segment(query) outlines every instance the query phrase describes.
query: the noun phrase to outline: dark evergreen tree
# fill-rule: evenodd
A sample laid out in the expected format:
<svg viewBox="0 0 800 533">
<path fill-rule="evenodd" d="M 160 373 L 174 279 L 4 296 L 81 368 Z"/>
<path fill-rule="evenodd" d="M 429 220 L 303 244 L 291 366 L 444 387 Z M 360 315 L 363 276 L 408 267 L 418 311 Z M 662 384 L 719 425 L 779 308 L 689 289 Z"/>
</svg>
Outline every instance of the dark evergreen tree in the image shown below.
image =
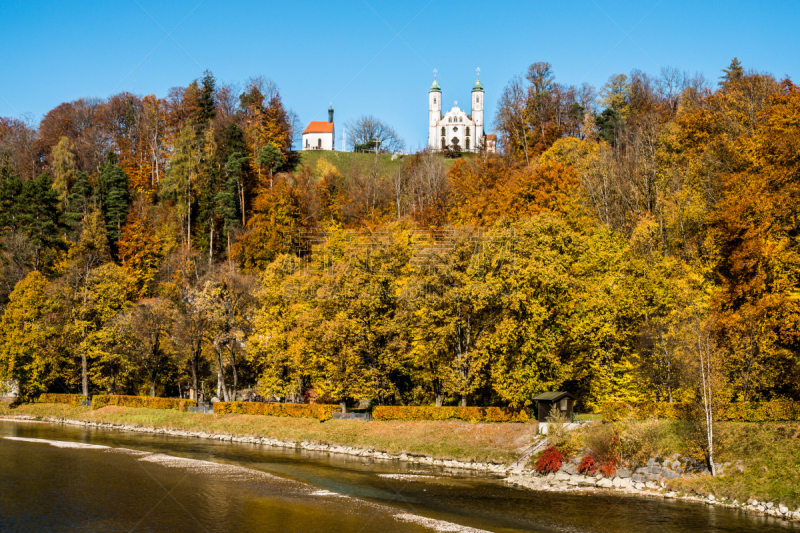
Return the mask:
<svg viewBox="0 0 800 533">
<path fill-rule="evenodd" d="M 128 177 L 117 163 L 117 158 L 113 153 L 109 153 L 105 164 L 101 166 L 98 183 L 99 195 L 108 235 L 109 242 L 113 245 L 121 237 L 122 227 L 126 220 L 130 197 L 128 189 Z"/>
<path fill-rule="evenodd" d="M 196 109 L 197 109 L 195 118 L 198 124 L 204 126 L 215 117 L 216 111 L 215 97 L 216 85 L 215 79 L 211 71 L 205 70 L 197 95 Z"/>
<path fill-rule="evenodd" d="M 35 248 L 34 270 L 40 270 L 50 265 L 55 259 L 55 252 L 60 249 L 66 249 L 66 244 L 59 235 L 67 227 L 63 224 L 58 193 L 52 187 L 52 180 L 49 174 L 44 174 L 23 184 L 21 192 L 17 199 L 15 210 L 17 214 L 17 227 L 27 235 L 30 243 Z"/>
<path fill-rule="evenodd" d="M 622 132 L 623 126 L 623 120 L 619 113 L 615 110 L 607 107 L 603 112 L 595 116 L 595 120 L 598 128 L 599 136 L 604 140 L 613 146 L 615 146 Z"/>
<path fill-rule="evenodd" d="M 727 69 L 722 69 L 724 74 L 721 78 L 720 85 L 724 85 L 730 81 L 742 78 L 744 75 L 744 70 L 739 60 L 735 57 Z"/>
<path fill-rule="evenodd" d="M 87 216 L 94 200 L 93 195 L 93 189 L 87 173 L 80 171 L 77 174 L 75 183 L 72 187 L 69 195 L 67 199 L 67 206 L 65 214 L 65 222 L 75 230 L 83 219 Z"/>
<path fill-rule="evenodd" d="M 18 201 L 21 195 L 23 186 L 21 180 L 15 175 L 0 175 L 0 233 L 15 229 L 18 224 Z"/>
</svg>

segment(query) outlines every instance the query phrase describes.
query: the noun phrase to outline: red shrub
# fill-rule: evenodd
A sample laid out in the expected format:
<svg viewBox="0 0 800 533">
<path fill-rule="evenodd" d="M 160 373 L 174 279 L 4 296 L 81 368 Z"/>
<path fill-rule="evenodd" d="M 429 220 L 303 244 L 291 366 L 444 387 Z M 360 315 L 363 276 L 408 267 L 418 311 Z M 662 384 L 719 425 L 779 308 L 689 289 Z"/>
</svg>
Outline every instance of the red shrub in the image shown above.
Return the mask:
<svg viewBox="0 0 800 533">
<path fill-rule="evenodd" d="M 578 469 L 581 474 L 595 475 L 598 469 L 598 466 L 594 458 L 590 455 L 583 456 L 584 457 L 579 465 Z"/>
<path fill-rule="evenodd" d="M 548 446 L 534 464 L 536 471 L 542 474 L 553 473 L 559 470 L 563 462 L 566 458 L 563 453 L 553 446 Z"/>
<path fill-rule="evenodd" d="M 608 460 L 604 462 L 599 465 L 598 469 L 604 476 L 609 478 L 614 476 L 616 472 L 617 461 L 615 457 L 614 459 Z"/>
</svg>

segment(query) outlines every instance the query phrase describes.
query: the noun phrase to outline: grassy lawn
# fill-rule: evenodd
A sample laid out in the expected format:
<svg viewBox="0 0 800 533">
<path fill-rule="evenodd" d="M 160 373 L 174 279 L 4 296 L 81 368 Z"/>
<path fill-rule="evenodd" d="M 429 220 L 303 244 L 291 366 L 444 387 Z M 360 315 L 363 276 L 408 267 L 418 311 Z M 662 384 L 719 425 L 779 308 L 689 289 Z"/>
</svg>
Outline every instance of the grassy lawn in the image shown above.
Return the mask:
<svg viewBox="0 0 800 533">
<path fill-rule="evenodd" d="M 281 440 L 302 441 L 369 448 L 394 454 L 405 453 L 466 461 L 509 463 L 517 459 L 536 434 L 536 424 L 507 423 L 475 424 L 457 421 L 418 421 L 414 422 L 386 421 L 361 422 L 357 421 L 331 420 L 321 423 L 314 419 L 289 418 L 243 415 L 214 415 L 187 413 L 171 410 L 140 409 L 111 406 L 94 411 L 89 407 L 72 407 L 60 404 L 27 404 L 12 408 L 5 403 L 0 405 L 0 416 L 20 415 L 63 418 L 67 419 L 199 432 L 273 438 Z"/>
<path fill-rule="evenodd" d="M 704 495 L 710 494 L 742 502 L 754 497 L 760 501 L 772 501 L 785 504 L 794 512 L 800 505 L 800 423 L 794 422 L 753 423 L 739 422 L 717 423 L 715 431 L 718 437 L 715 452 L 715 462 L 721 463 L 741 461 L 745 472 L 737 472 L 735 463 L 725 468 L 723 473 L 715 478 L 708 476 L 691 479 L 679 479 L 672 482 L 675 488 L 686 491 L 692 490 Z"/>
<path fill-rule="evenodd" d="M 711 493 L 717 498 L 736 499 L 740 502 L 746 502 L 751 498 L 785 504 L 794 512 L 800 505 L 800 422 L 717 422 L 714 427 L 715 437 L 714 461 L 721 464 L 729 463 L 716 478 L 708 475 L 673 480 L 666 482 L 671 489 L 690 493 L 695 492 L 705 497 Z M 597 447 L 599 435 L 611 436 L 614 427 L 623 441 L 623 455 L 626 460 L 642 464 L 650 457 L 668 458 L 677 453 L 704 462 L 704 434 L 690 422 L 669 420 L 648 420 L 644 421 L 627 421 L 610 424 L 595 424 L 579 432 L 578 437 L 582 445 L 592 448 L 592 441 Z M 737 471 L 740 465 L 744 471 Z"/>
<path fill-rule="evenodd" d="M 325 159 L 336 167 L 343 175 L 347 176 L 358 167 L 365 169 L 370 169 L 376 160 L 376 154 L 315 150 L 298 152 L 299 159 L 296 171 L 305 166 L 315 170 L 319 159 Z M 391 174 L 414 156 L 409 155 L 399 156 L 392 160 L 392 154 L 378 154 L 377 161 L 381 174 Z M 445 165 L 449 168 L 458 159 L 450 159 L 444 158 Z M 474 154 L 467 154 L 462 157 L 474 157 Z"/>
</svg>

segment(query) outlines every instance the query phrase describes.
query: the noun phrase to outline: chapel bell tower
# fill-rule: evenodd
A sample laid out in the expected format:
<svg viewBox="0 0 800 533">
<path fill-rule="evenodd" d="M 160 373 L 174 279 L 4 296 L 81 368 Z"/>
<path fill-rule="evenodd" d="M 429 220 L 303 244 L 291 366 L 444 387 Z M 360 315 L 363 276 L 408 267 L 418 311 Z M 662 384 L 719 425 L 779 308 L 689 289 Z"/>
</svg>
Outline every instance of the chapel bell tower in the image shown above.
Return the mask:
<svg viewBox="0 0 800 533">
<path fill-rule="evenodd" d="M 472 89 L 472 119 L 475 124 L 475 138 L 477 142 L 482 139 L 484 134 L 484 89 L 479 78 L 480 70 L 478 67 L 477 71 L 478 77 Z"/>
<path fill-rule="evenodd" d="M 441 96 L 441 89 L 436 78 L 436 70 L 434 70 L 434 81 L 431 86 L 429 92 L 429 130 L 428 147 L 435 147 L 439 145 L 437 131 L 437 126 L 442 116 L 441 111 L 442 107 Z"/>
</svg>

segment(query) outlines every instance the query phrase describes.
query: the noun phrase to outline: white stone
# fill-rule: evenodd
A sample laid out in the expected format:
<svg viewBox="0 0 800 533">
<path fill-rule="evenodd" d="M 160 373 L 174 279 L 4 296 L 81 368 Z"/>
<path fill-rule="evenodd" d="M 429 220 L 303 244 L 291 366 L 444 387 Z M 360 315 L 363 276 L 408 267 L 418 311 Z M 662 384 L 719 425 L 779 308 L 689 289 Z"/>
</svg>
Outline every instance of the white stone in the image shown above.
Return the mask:
<svg viewBox="0 0 800 533">
<path fill-rule="evenodd" d="M 781 514 L 786 514 L 788 511 L 788 507 L 782 504 L 779 504 L 778 509 Z"/>
<path fill-rule="evenodd" d="M 715 496 L 713 494 L 709 494 L 711 495 L 708 495 L 708 500 L 713 502 L 714 500 L 715 502 Z"/>
<path fill-rule="evenodd" d="M 596 484 L 598 487 L 609 488 L 613 486 L 613 482 L 607 478 L 603 478 L 598 481 L 597 482 Z"/>
</svg>

